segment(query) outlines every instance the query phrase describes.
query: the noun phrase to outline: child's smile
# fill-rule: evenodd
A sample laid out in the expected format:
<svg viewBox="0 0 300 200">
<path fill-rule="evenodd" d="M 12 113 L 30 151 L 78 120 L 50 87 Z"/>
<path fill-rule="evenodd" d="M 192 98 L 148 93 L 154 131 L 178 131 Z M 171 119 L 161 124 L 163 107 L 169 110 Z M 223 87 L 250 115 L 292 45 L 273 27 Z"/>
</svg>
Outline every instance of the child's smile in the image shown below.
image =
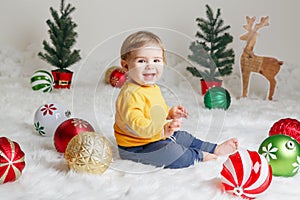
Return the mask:
<svg viewBox="0 0 300 200">
<path fill-rule="evenodd" d="M 155 72 L 151 73 L 152 72 L 146 72 L 148 73 L 143 73 L 144 79 L 147 81 L 153 81 L 156 75 L 156 73 Z"/>
</svg>

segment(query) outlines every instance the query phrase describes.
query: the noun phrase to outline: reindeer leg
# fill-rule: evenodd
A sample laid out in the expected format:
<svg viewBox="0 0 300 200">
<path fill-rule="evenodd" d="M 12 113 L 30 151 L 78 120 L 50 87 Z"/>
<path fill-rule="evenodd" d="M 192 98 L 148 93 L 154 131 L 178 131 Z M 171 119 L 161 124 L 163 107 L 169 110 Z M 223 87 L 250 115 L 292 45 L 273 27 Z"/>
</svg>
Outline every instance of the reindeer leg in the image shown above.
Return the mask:
<svg viewBox="0 0 300 200">
<path fill-rule="evenodd" d="M 269 89 L 269 95 L 268 99 L 271 100 L 273 99 L 273 97 L 276 85 L 276 80 L 274 78 L 270 78 L 269 81 L 270 84 Z"/>
<path fill-rule="evenodd" d="M 280 64 L 277 59 L 269 57 L 263 57 L 263 61 L 260 73 L 266 77 L 269 81 L 270 85 L 269 86 L 269 95 L 268 99 L 271 100 L 272 100 L 274 93 L 276 85 L 275 75 L 279 72 L 280 68 Z"/>
<path fill-rule="evenodd" d="M 242 97 L 247 97 L 248 89 L 249 79 L 250 75 L 250 71 L 246 70 L 242 70 L 242 76 L 243 88 Z"/>
</svg>

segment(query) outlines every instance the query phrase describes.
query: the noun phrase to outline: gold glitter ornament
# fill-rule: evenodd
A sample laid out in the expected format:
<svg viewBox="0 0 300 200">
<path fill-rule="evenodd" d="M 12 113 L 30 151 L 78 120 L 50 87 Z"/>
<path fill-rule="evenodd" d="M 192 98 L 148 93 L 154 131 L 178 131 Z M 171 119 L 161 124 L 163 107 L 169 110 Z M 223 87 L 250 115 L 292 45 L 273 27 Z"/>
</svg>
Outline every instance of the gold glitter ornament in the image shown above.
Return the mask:
<svg viewBox="0 0 300 200">
<path fill-rule="evenodd" d="M 65 158 L 67 162 L 69 169 L 72 169 L 77 172 L 85 172 L 93 174 L 100 174 L 104 173 L 111 163 L 112 161 L 112 150 L 110 145 L 108 141 L 105 137 L 100 134 L 96 132 L 83 132 L 73 137 L 68 144 L 65 153 Z"/>
</svg>

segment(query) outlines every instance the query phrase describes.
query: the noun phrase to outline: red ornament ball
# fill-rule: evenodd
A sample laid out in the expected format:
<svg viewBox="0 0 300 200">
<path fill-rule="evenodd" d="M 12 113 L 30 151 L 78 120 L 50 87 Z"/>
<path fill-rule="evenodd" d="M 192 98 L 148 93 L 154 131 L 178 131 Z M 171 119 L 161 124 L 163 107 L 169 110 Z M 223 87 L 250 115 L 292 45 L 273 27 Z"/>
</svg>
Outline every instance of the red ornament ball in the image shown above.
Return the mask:
<svg viewBox="0 0 300 200">
<path fill-rule="evenodd" d="M 105 82 L 108 84 L 110 84 L 110 76 L 112 72 L 113 71 L 118 68 L 121 69 L 123 69 L 121 67 L 117 66 L 112 66 L 108 68 L 105 73 Z"/>
<path fill-rule="evenodd" d="M 71 118 L 61 123 L 57 128 L 54 135 L 54 145 L 58 152 L 63 153 L 64 153 L 67 146 L 70 140 L 75 136 L 83 132 L 93 132 L 95 131 L 91 124 L 84 120 L 79 118 Z"/>
<path fill-rule="evenodd" d="M 255 198 L 263 193 L 269 186 L 272 180 L 272 168 L 268 163 L 265 157 L 256 152 L 257 151 L 241 150 L 234 154 L 230 155 L 223 165 L 223 168 L 221 172 L 222 179 L 222 183 L 226 192 L 233 194 L 233 195 L 248 199 Z"/>
<path fill-rule="evenodd" d="M 298 120 L 290 118 L 284 118 L 274 123 L 273 125 L 269 131 L 269 136 L 275 135 L 277 134 L 281 134 L 289 136 L 295 139 L 299 144 L 300 142 L 300 123 Z"/>
<path fill-rule="evenodd" d="M 126 72 L 121 68 L 117 68 L 113 70 L 110 75 L 110 84 L 114 87 L 121 88 L 124 84 L 126 82 L 127 78 Z"/>
<path fill-rule="evenodd" d="M 24 152 L 20 148 L 19 144 L 5 137 L 0 137 L 0 184 L 1 184 L 14 181 L 20 177 L 25 166 L 25 156 Z"/>
</svg>

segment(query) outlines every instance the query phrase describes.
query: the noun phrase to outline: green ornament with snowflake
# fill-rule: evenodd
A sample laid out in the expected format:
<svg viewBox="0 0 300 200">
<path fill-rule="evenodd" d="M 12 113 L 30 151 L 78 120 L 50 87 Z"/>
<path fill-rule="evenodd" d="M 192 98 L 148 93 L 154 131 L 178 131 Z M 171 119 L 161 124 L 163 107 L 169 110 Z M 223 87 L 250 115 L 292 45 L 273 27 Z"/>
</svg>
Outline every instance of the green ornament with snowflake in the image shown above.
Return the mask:
<svg viewBox="0 0 300 200">
<path fill-rule="evenodd" d="M 260 146 L 258 152 L 266 158 L 272 168 L 272 174 L 275 176 L 279 176 L 290 177 L 296 175 L 300 169 L 300 144 L 296 140 L 289 136 L 281 134 L 277 134 L 269 137 L 264 140 Z"/>
</svg>

